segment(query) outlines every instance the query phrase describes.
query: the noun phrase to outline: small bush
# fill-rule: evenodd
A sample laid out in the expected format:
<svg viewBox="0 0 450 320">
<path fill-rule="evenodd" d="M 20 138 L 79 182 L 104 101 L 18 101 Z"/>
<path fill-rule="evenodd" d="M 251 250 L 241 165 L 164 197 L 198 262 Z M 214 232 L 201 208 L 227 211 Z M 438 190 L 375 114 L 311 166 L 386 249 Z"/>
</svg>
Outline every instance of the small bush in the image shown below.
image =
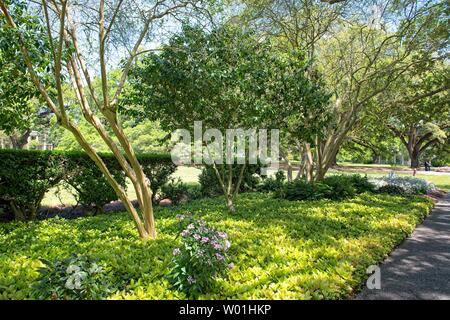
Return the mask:
<svg viewBox="0 0 450 320">
<path fill-rule="evenodd" d="M 315 183 L 310 183 L 302 179 L 300 179 L 286 184 L 281 188 L 275 191 L 274 196 L 278 198 L 294 201 L 292 200 L 316 200 L 329 197 L 329 194 L 333 191 L 330 187 L 324 184 L 319 182 Z"/>
<path fill-rule="evenodd" d="M 356 193 L 358 194 L 366 192 L 374 192 L 375 190 L 375 185 L 369 181 L 369 180 L 367 176 L 368 175 L 362 176 L 358 174 L 352 174 L 354 175 L 350 175 L 350 180 L 355 189 Z"/>
<path fill-rule="evenodd" d="M 151 188 L 153 192 L 153 201 L 156 194 L 160 191 L 161 187 L 169 181 L 170 177 L 176 170 L 176 166 L 173 162 L 171 158 L 170 154 L 158 153 L 150 153 L 146 154 L 139 154 L 138 159 L 142 167 L 145 174 L 149 180 Z"/>
<path fill-rule="evenodd" d="M 326 197 L 333 200 L 337 200 L 349 198 L 354 197 L 356 193 L 356 189 L 354 186 L 352 177 L 347 175 L 332 175 L 324 178 L 321 182 L 325 184 L 331 188 L 331 191 Z"/>
<path fill-rule="evenodd" d="M 207 226 L 203 220 L 195 220 L 189 215 L 178 215 L 177 217 L 180 221 L 180 226 L 182 241 L 182 246 L 174 249 L 171 268 L 168 277 L 172 286 L 176 289 L 186 293 L 190 296 L 196 297 L 199 294 L 207 292 L 212 285 L 216 277 L 225 275 L 232 265 L 228 263 L 227 253 L 230 246 L 226 232 L 220 232 Z"/>
<path fill-rule="evenodd" d="M 182 202 L 183 200 L 187 200 L 188 194 L 188 189 L 187 185 L 182 182 L 180 178 L 176 179 L 172 178 L 169 182 L 161 187 L 161 191 L 160 196 L 161 199 L 168 198 L 172 201 L 173 204 L 178 204 Z"/>
<path fill-rule="evenodd" d="M 392 185 L 386 184 L 388 185 L 381 186 L 377 191 L 377 192 L 382 193 L 394 195 L 406 195 L 406 193 L 405 189 L 400 186 L 396 185 Z"/>
<path fill-rule="evenodd" d="M 372 179 L 371 182 L 375 184 L 379 192 L 380 188 L 388 185 L 391 186 L 397 186 L 403 189 L 405 194 L 413 195 L 418 194 L 425 194 L 435 189 L 434 185 L 422 179 L 414 177 L 406 177 L 396 176 L 395 174 L 391 174 L 386 177 Z"/>
<path fill-rule="evenodd" d="M 275 174 L 275 178 L 270 177 L 266 178 L 263 178 L 261 182 L 256 186 L 257 191 L 262 192 L 273 192 L 278 190 L 282 188 L 284 184 L 286 177 L 284 171 L 280 170 Z"/>
<path fill-rule="evenodd" d="M 106 275 L 107 271 L 105 267 L 85 256 L 73 255 L 71 258 L 63 260 L 52 260 L 54 261 L 40 260 L 45 265 L 38 270 L 39 276 L 37 282 L 33 287 L 35 296 L 40 299 L 62 299 L 66 300 L 93 299 L 100 299 L 105 297 L 110 293 L 111 289 L 108 283 Z"/>
<path fill-rule="evenodd" d="M 3 204 L 5 219 L 9 219 L 12 217 L 17 220 L 28 220 L 37 218 L 37 211 L 44 196 L 47 191 L 58 184 L 64 178 L 67 160 L 61 153 L 46 151 L 13 150 L 8 149 L 0 150 L 0 200 Z"/>
<path fill-rule="evenodd" d="M 78 203 L 84 206 L 91 207 L 97 213 L 103 212 L 103 206 L 110 202 L 118 199 L 117 195 L 100 170 L 85 153 L 67 153 L 66 156 L 70 159 L 64 180 L 65 183 L 72 187 L 74 197 Z M 120 166 L 116 160 L 112 155 L 101 155 L 102 159 L 117 182 L 124 188 L 126 188 L 126 183 L 125 176 Z"/>
</svg>

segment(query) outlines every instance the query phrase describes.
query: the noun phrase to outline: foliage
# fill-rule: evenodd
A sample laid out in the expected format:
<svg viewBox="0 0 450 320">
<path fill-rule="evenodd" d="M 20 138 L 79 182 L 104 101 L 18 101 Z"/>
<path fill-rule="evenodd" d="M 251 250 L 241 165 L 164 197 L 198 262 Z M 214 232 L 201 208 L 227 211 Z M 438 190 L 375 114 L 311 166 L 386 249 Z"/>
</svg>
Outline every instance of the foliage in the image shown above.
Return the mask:
<svg viewBox="0 0 450 320">
<path fill-rule="evenodd" d="M 169 182 L 161 187 L 161 193 L 160 195 L 161 199 L 168 198 L 172 201 L 173 204 L 178 204 L 182 202 L 184 200 L 186 200 L 188 193 L 188 189 L 187 185 L 182 182 L 180 178 L 176 179 L 172 178 Z"/>
<path fill-rule="evenodd" d="M 298 179 L 284 185 L 283 187 L 279 189 L 274 193 L 274 197 L 289 200 L 291 201 L 296 200 L 316 200 L 329 197 L 332 191 L 330 187 L 325 184 L 320 182 L 310 183 L 303 179 Z"/>
<path fill-rule="evenodd" d="M 223 276 L 233 265 L 228 263 L 229 260 L 227 251 L 232 244 L 227 240 L 228 236 L 225 232 L 218 231 L 210 227 L 202 220 L 197 220 L 193 219 L 191 214 L 176 216 L 180 221 L 180 234 L 182 238 L 182 243 L 181 247 L 176 247 L 173 251 L 173 258 L 168 276 L 171 283 L 175 289 L 185 292 L 190 296 L 196 297 L 201 293 L 207 293 L 210 289 L 216 277 Z"/>
<path fill-rule="evenodd" d="M 72 187 L 67 189 L 73 190 L 73 195 L 79 204 L 93 208 L 96 213 L 102 213 L 104 205 L 112 201 L 117 200 L 117 195 L 114 190 L 103 175 L 97 166 L 93 165 L 92 160 L 84 153 L 77 153 L 65 153 L 69 158 L 67 170 L 64 179 L 65 183 Z M 126 188 L 126 180 L 120 166 L 115 158 L 110 155 L 104 154 L 102 158 L 113 176 L 123 188 Z"/>
<path fill-rule="evenodd" d="M 8 26 L 5 17 L 2 13 L 0 16 L 0 64 L 1 68 L 0 79 L 0 129 L 5 130 L 8 134 L 12 133 L 16 130 L 26 130 L 33 126 L 46 111 L 42 106 L 43 102 L 37 89 L 32 82 L 29 72 L 26 69 L 26 65 L 20 53 L 19 42 L 19 31 L 13 29 Z M 29 48 L 32 61 L 34 65 L 34 71 L 38 74 L 42 76 L 44 85 L 49 85 L 52 81 L 48 71 L 51 67 L 48 37 L 38 17 L 31 14 L 27 8 L 27 2 L 20 0 L 8 0 L 6 3 L 15 22 L 21 26 L 20 31 L 20 35 Z"/>
<path fill-rule="evenodd" d="M 13 214 L 16 220 L 22 220 L 35 219 L 37 216 L 37 210 L 46 192 L 61 181 L 65 174 L 67 161 L 62 154 L 48 151 L 35 151 L 2 149 L 0 152 L 0 199 L 9 205 L 8 212 Z"/>
<path fill-rule="evenodd" d="M 35 297 L 40 299 L 65 300 L 94 299 L 101 299 L 105 297 L 109 294 L 111 289 L 107 279 L 107 268 L 86 256 L 72 255 L 72 257 L 62 260 L 55 259 L 54 261 L 41 260 L 44 266 L 38 269 L 39 276 L 33 287 Z"/>
<path fill-rule="evenodd" d="M 404 194 L 410 194 L 408 195 L 419 194 L 424 194 L 437 188 L 433 184 L 426 181 L 426 180 L 414 177 L 402 176 L 398 176 L 394 174 L 385 177 L 375 178 L 371 180 L 376 186 L 379 192 L 381 188 L 387 186 L 394 186 L 399 187 L 404 190 Z M 389 190 L 389 188 L 385 188 L 381 190 Z"/>
<path fill-rule="evenodd" d="M 138 154 L 138 159 L 141 165 L 146 176 L 149 180 L 153 192 L 152 196 L 154 200 L 156 194 L 162 187 L 165 184 L 169 181 L 170 177 L 176 170 L 176 165 L 174 164 L 170 155 L 165 153 L 144 153 L 142 154 Z"/>
<path fill-rule="evenodd" d="M 96 166 L 86 154 L 81 152 L 37 151 L 2 149 L 0 153 L 0 199 L 3 204 L 7 204 L 9 208 L 8 212 L 14 214 L 16 219 L 23 220 L 36 218 L 38 209 L 41 201 L 47 191 L 62 181 L 71 186 L 76 192 L 75 196 L 81 204 L 94 207 L 97 211 L 101 211 L 103 206 L 113 200 L 117 200 L 117 195 Z M 155 192 L 167 181 L 176 168 L 169 154 L 155 153 L 153 154 L 141 154 L 137 156 Z M 110 154 L 100 154 L 104 162 L 118 182 L 125 188 L 125 176 L 115 157 Z"/>
<path fill-rule="evenodd" d="M 221 24 L 209 31 L 201 27 L 184 25 L 181 32 L 173 36 L 165 46 L 157 53 L 153 52 L 145 55 L 133 69 L 130 76 L 130 85 L 127 95 L 122 101 L 129 115 L 138 118 L 159 121 L 164 130 L 170 132 L 180 128 L 186 129 L 192 134 L 195 121 L 201 120 L 205 129 L 215 128 L 225 136 L 226 130 L 233 128 L 283 128 L 288 121 L 292 131 L 308 140 L 314 134 L 323 127 L 327 120 L 326 106 L 329 96 L 324 91 L 319 80 L 315 81 L 305 75 L 308 64 L 301 50 L 283 54 L 278 53 L 269 41 L 262 41 L 253 30 L 241 30 L 232 24 Z M 234 174 L 231 182 L 226 174 L 218 183 L 212 183 L 210 190 L 205 190 L 209 195 L 225 193 L 231 210 L 234 197 L 240 190 L 239 179 L 235 179 Z"/>
<path fill-rule="evenodd" d="M 406 190 L 402 187 L 398 185 L 388 184 L 382 186 L 377 189 L 377 192 L 381 193 L 385 193 L 393 195 L 406 195 Z"/>
<path fill-rule="evenodd" d="M 326 198 L 326 199 L 337 200 L 354 197 L 356 194 L 375 191 L 375 187 L 366 176 L 363 177 L 357 173 L 353 175 L 334 175 L 328 176 L 319 182 L 308 182 L 303 179 L 298 179 L 292 182 L 286 184 L 275 192 L 274 197 L 290 200 L 312 200 Z"/>
<path fill-rule="evenodd" d="M 367 192 L 374 192 L 375 190 L 375 185 L 368 180 L 370 179 L 366 176 L 368 175 L 362 176 L 359 174 L 351 174 L 353 175 L 349 175 L 351 183 L 355 189 L 355 190 L 357 194 Z"/>
<path fill-rule="evenodd" d="M 331 175 L 324 178 L 321 182 L 331 188 L 331 190 L 327 197 L 334 200 L 349 198 L 353 197 L 356 193 L 356 189 L 353 183 L 351 176 L 347 175 Z"/>
<path fill-rule="evenodd" d="M 281 170 L 277 171 L 274 178 L 271 177 L 263 178 L 261 182 L 260 181 L 256 187 L 257 191 L 262 192 L 273 192 L 278 190 L 283 187 L 284 182 L 286 178 L 284 171 Z"/>
<path fill-rule="evenodd" d="M 39 274 L 36 270 L 42 266 L 40 259 L 52 260 L 67 257 L 74 253 L 90 256 L 111 268 L 110 280 L 113 287 L 118 289 L 107 295 L 111 299 L 181 299 L 188 298 L 184 293 L 172 290 L 166 276 L 171 261 L 173 248 L 181 246 L 176 215 L 192 212 L 195 219 L 201 219 L 214 229 L 226 231 L 233 243 L 229 251 L 230 261 L 236 267 L 229 271 L 228 279 L 217 279 L 216 284 L 208 293 L 199 295 L 198 299 L 347 299 L 367 280 L 366 270 L 368 266 L 380 263 L 415 227 L 426 216 L 433 205 L 431 200 L 417 197 L 408 198 L 378 194 L 362 194 L 350 200 L 334 201 L 325 200 L 298 202 L 272 199 L 265 194 L 247 193 L 237 199 L 239 208 L 234 215 L 228 215 L 222 198 L 207 198 L 176 207 L 156 209 L 159 236 L 157 241 L 140 241 L 136 235 L 133 223 L 125 213 L 119 213 L 67 220 L 56 218 L 30 223 L 13 222 L 0 225 L 0 243 L 7 244 L 0 246 L 0 299 L 28 299 L 33 297 L 30 285 L 38 279 Z"/>
<path fill-rule="evenodd" d="M 215 171 L 212 165 L 205 165 L 199 177 L 199 180 L 201 192 L 204 196 L 216 196 L 224 193 L 221 184 L 220 184 Z M 245 169 L 244 169 L 242 181 L 240 185 L 239 192 L 243 192 L 255 190 L 259 180 L 257 175 L 260 175 L 261 169 L 259 165 L 246 165 Z M 238 180 L 242 166 L 243 165 L 233 165 L 232 170 L 232 179 L 234 183 Z M 216 165 L 220 174 L 224 177 L 228 176 L 229 171 L 229 167 L 226 165 Z"/>
</svg>

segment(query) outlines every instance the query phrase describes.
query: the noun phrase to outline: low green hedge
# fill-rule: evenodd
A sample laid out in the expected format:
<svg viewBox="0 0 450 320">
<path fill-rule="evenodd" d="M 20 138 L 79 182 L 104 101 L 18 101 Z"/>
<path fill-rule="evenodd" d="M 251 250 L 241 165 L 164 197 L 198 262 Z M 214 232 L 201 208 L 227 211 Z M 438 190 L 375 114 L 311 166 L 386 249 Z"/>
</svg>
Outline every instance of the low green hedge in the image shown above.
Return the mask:
<svg viewBox="0 0 450 320">
<path fill-rule="evenodd" d="M 42 199 L 47 191 L 61 182 L 68 184 L 75 190 L 75 197 L 80 204 L 92 207 L 98 211 L 107 203 L 117 199 L 117 195 L 94 163 L 86 153 L 75 152 L 2 149 L 0 153 L 0 208 L 3 212 L 3 216 L 14 216 L 16 220 L 26 220 L 36 218 L 36 213 Z M 145 173 L 149 179 L 154 194 L 167 182 L 171 174 L 175 171 L 176 167 L 173 163 L 169 154 L 161 154 L 138 154 L 138 159 Z M 113 154 L 99 154 L 113 175 L 122 186 L 126 187 L 125 175 Z"/>
<path fill-rule="evenodd" d="M 33 223 L 15 222 L 0 224 L 0 299 L 29 299 L 36 298 L 31 287 L 39 277 L 38 269 L 43 266 L 40 259 L 52 260 L 70 258 L 73 253 L 88 256 L 111 270 L 108 280 L 116 289 L 109 293 L 105 292 L 105 298 L 118 299 L 186 299 L 185 293 L 172 289 L 167 278 L 174 248 L 179 247 L 181 242 L 176 215 L 192 212 L 195 218 L 202 218 L 212 227 L 227 232 L 231 244 L 229 255 L 234 266 L 227 277 L 218 279 L 216 285 L 198 298 L 203 299 L 345 299 L 353 295 L 364 283 L 367 278 L 366 270 L 368 266 L 380 263 L 427 215 L 433 205 L 429 199 L 414 197 L 409 198 L 380 194 L 365 193 L 348 200 L 335 201 L 325 200 L 297 202 L 272 199 L 261 193 L 244 193 L 236 200 L 237 210 L 235 214 L 229 215 L 223 197 L 201 199 L 171 208 L 156 208 L 158 239 L 154 241 L 142 241 L 137 237 L 133 223 L 125 213 L 119 213 L 69 220 L 53 218 Z"/>
<path fill-rule="evenodd" d="M 366 176 L 362 176 L 358 174 L 348 175 L 341 174 L 343 175 L 331 175 L 318 182 L 308 182 L 302 178 L 285 184 L 274 192 L 274 197 L 289 200 L 313 200 L 324 199 L 338 200 L 351 198 L 358 194 L 366 192 L 375 192 L 375 185 L 370 182 Z"/>
</svg>

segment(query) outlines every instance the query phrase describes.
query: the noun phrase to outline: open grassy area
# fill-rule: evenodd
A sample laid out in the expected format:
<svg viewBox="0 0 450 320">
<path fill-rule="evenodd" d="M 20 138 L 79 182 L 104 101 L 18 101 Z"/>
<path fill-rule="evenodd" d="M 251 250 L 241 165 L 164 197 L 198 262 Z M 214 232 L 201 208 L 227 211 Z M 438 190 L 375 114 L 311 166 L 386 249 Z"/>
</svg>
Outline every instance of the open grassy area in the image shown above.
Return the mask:
<svg viewBox="0 0 450 320">
<path fill-rule="evenodd" d="M 233 216 L 226 211 L 223 198 L 201 199 L 182 206 L 156 210 L 158 237 L 156 241 L 141 242 L 138 238 L 131 219 L 124 213 L 113 214 L 69 220 L 56 218 L 38 222 L 24 223 L 16 222 L 0 225 L 0 291 L 0 299 L 14 298 L 19 299 L 32 298 L 30 286 L 38 275 L 36 268 L 41 265 L 39 258 L 52 259 L 61 259 L 77 253 L 97 258 L 112 268 L 111 280 L 118 287 L 106 297 L 121 299 L 158 299 L 185 298 L 184 294 L 171 290 L 165 277 L 173 248 L 178 245 L 176 214 L 190 211 L 197 217 L 201 217 L 217 229 L 228 232 L 231 242 L 230 255 L 235 267 L 226 279 L 220 279 L 212 292 L 199 298 L 256 299 L 345 299 L 361 286 L 366 277 L 365 271 L 368 266 L 380 262 L 428 214 L 432 205 L 430 200 L 418 197 L 408 198 L 385 195 L 363 194 L 353 199 L 335 202 L 329 200 L 293 202 L 273 199 L 267 194 L 250 193 L 240 195 L 237 204 L 238 211 Z"/>
</svg>

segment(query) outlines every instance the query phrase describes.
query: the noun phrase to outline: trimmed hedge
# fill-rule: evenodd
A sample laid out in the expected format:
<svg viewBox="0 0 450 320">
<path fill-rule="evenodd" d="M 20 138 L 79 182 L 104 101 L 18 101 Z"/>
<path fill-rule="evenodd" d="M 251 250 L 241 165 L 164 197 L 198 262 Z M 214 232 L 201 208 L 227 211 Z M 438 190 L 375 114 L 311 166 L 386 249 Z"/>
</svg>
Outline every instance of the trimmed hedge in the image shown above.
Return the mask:
<svg viewBox="0 0 450 320">
<path fill-rule="evenodd" d="M 97 167 L 85 152 L 77 152 L 1 149 L 0 154 L 0 212 L 6 219 L 27 220 L 37 218 L 37 211 L 46 192 L 59 183 L 63 182 L 73 187 L 75 191 L 75 196 L 79 204 L 93 208 L 98 212 L 102 210 L 103 205 L 117 199 L 117 195 Z M 169 154 L 162 154 L 138 154 L 138 159 L 151 185 L 154 195 L 168 180 L 170 175 L 175 171 L 176 167 L 173 163 Z M 125 175 L 115 158 L 112 154 L 99 154 L 113 175 L 122 186 L 126 187 Z"/>
</svg>

